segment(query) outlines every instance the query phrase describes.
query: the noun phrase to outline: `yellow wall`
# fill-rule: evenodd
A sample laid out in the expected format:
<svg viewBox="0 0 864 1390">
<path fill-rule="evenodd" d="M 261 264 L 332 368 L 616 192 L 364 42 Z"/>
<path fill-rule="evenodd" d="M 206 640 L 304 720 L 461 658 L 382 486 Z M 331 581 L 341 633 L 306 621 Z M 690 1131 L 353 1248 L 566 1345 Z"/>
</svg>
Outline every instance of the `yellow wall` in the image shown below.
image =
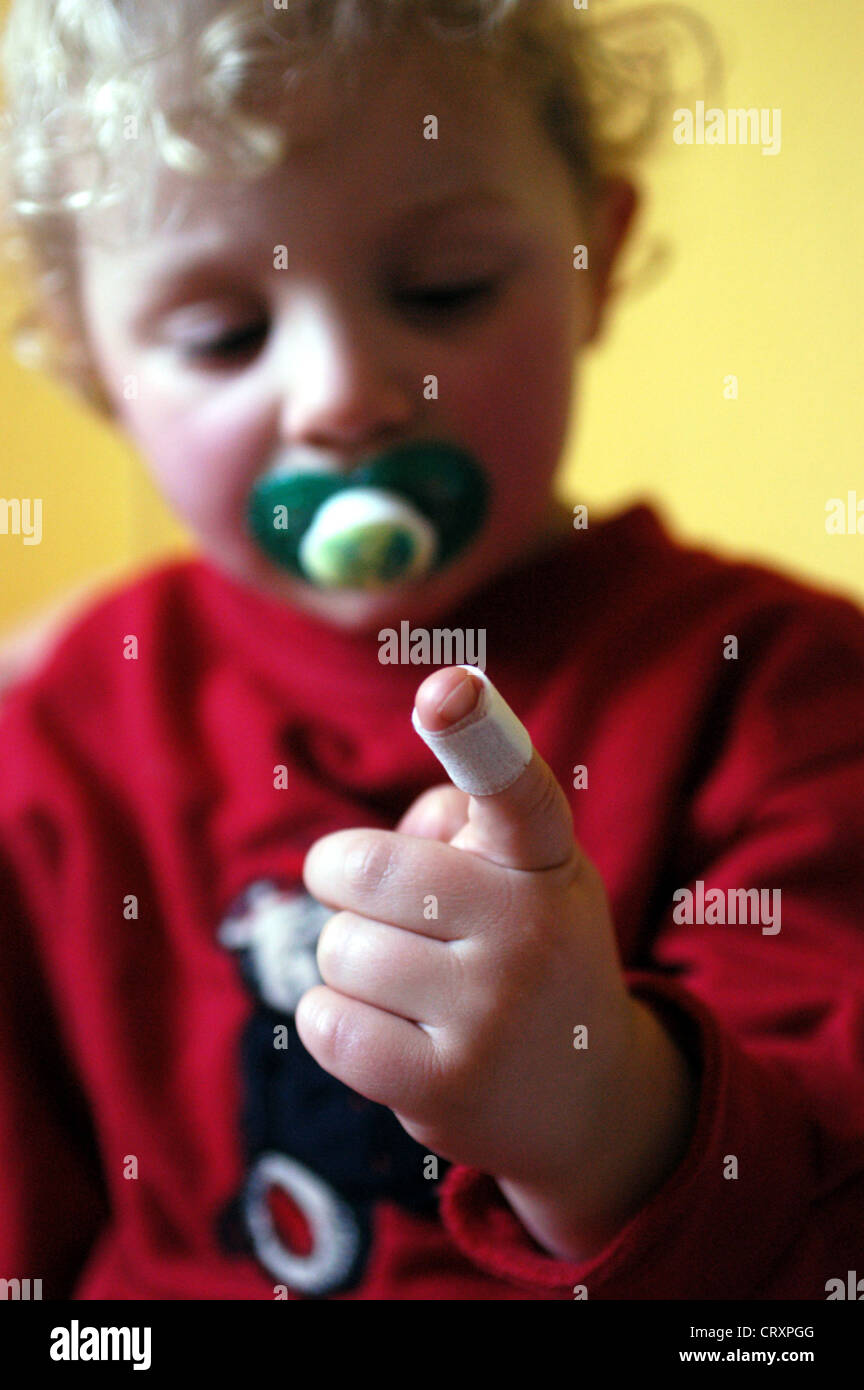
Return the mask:
<svg viewBox="0 0 864 1390">
<path fill-rule="evenodd" d="M 657 499 L 679 533 L 730 554 L 749 554 L 864 600 L 864 535 L 827 535 L 825 501 L 854 489 L 864 501 L 862 386 L 864 382 L 864 305 L 860 221 L 864 175 L 861 154 L 861 72 L 864 61 L 864 7 L 859 0 L 703 0 L 692 7 L 711 21 L 727 59 L 727 84 L 719 105 L 782 109 L 783 144 L 775 158 L 749 146 L 674 146 L 651 162 L 650 232 L 674 240 L 669 272 L 649 290 L 622 303 L 610 334 L 586 379 L 586 408 L 568 478 L 605 507 L 643 493 Z M 730 372 L 741 380 L 737 402 L 723 399 L 723 379 Z"/>
<path fill-rule="evenodd" d="M 655 501 L 680 535 L 731 554 L 748 554 L 864 600 L 864 535 L 827 535 L 825 501 L 854 489 L 864 499 L 861 399 L 864 376 L 859 221 L 864 175 L 860 153 L 860 72 L 864 51 L 864 7 L 859 0 L 698 0 L 691 6 L 712 22 L 727 57 L 727 84 L 717 103 L 724 107 L 782 108 L 782 151 L 773 158 L 750 146 L 675 146 L 671 137 L 648 167 L 649 198 L 643 233 L 673 243 L 669 269 L 649 288 L 626 296 L 586 375 L 582 417 L 568 453 L 565 491 L 605 513 L 641 496 Z M 0 496 L 44 498 L 44 538 L 38 547 L 0 534 L 0 628 L 7 627 L 94 573 L 132 568 L 189 543 L 156 499 L 131 448 L 60 389 L 17 366 L 7 351 L 0 351 Z M 738 401 L 723 399 L 724 378 L 733 372 L 740 380 Z"/>
</svg>

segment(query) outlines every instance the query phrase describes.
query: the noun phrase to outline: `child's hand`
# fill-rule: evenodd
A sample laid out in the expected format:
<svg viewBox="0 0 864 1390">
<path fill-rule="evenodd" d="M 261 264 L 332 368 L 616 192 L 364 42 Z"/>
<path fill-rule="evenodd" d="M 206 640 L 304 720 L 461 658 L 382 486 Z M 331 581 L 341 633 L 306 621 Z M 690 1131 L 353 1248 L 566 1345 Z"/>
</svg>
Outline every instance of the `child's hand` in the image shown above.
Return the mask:
<svg viewBox="0 0 864 1390">
<path fill-rule="evenodd" d="M 529 765 L 510 787 L 494 795 L 469 797 L 452 786 L 437 787 L 414 803 L 394 833 L 375 829 L 341 831 L 318 840 L 307 854 L 303 875 L 310 894 L 339 911 L 322 930 L 317 958 L 324 983 L 304 994 L 295 1018 L 301 1040 L 322 1067 L 367 1098 L 389 1106 L 407 1131 L 430 1151 L 492 1174 L 529 1231 L 552 1253 L 582 1260 L 601 1247 L 668 1176 L 685 1151 L 694 1120 L 696 1086 L 685 1061 L 652 1012 L 628 994 L 602 879 L 574 841 L 570 808 L 549 767 L 534 750 Z M 480 683 L 453 668 L 430 675 L 417 692 L 417 714 L 426 729 L 445 729 L 471 711 Z"/>
</svg>

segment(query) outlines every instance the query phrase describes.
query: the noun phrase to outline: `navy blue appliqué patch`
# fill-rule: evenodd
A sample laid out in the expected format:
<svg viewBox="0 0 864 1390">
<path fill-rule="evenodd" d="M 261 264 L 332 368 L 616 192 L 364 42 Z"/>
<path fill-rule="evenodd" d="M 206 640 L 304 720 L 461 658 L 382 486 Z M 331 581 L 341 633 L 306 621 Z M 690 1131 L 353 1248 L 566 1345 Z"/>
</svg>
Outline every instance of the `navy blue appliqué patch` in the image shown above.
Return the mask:
<svg viewBox="0 0 864 1390">
<path fill-rule="evenodd" d="M 387 1198 L 418 1214 L 435 1215 L 438 1185 L 449 1165 L 437 1159 L 437 1181 L 423 1176 L 429 1154 L 406 1133 L 388 1108 L 368 1101 L 323 1070 L 302 1046 L 292 1016 L 302 994 L 321 981 L 315 955 L 318 935 L 332 912 L 303 891 L 287 891 L 268 879 L 252 883 L 235 902 L 218 930 L 218 941 L 235 954 L 241 976 L 256 1002 L 242 1036 L 240 1062 L 245 1093 L 241 1118 L 247 1169 L 242 1189 L 220 1214 L 219 1241 L 226 1252 L 251 1254 L 275 1281 L 306 1297 L 322 1297 L 354 1287 L 362 1277 L 371 1245 L 374 1202 Z"/>
</svg>

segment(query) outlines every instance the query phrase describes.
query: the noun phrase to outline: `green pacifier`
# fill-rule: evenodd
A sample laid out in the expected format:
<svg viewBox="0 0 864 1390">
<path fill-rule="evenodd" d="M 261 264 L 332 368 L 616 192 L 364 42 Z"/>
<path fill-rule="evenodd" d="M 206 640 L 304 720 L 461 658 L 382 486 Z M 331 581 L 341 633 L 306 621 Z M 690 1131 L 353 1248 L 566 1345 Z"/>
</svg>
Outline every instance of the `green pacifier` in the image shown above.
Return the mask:
<svg viewBox="0 0 864 1390">
<path fill-rule="evenodd" d="M 446 565 L 478 533 L 486 514 L 487 486 L 484 474 L 470 454 L 445 442 L 404 445 L 381 455 L 347 475 L 303 471 L 267 473 L 256 481 L 248 501 L 248 520 L 253 537 L 269 559 L 322 588 L 381 589 L 417 579 Z"/>
</svg>

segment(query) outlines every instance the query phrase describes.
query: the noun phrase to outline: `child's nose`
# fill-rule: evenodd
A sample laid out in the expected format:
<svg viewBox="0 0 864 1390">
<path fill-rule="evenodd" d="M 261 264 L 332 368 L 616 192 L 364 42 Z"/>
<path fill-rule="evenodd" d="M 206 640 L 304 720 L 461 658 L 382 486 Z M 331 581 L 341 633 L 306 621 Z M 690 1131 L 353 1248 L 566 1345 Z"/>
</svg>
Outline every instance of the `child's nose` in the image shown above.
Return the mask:
<svg viewBox="0 0 864 1390">
<path fill-rule="evenodd" d="M 411 424 L 421 392 L 383 333 L 361 315 L 318 315 L 288 350 L 293 367 L 282 372 L 280 384 L 284 400 L 282 427 L 283 438 L 298 445 L 356 451 L 395 438 Z"/>
</svg>

